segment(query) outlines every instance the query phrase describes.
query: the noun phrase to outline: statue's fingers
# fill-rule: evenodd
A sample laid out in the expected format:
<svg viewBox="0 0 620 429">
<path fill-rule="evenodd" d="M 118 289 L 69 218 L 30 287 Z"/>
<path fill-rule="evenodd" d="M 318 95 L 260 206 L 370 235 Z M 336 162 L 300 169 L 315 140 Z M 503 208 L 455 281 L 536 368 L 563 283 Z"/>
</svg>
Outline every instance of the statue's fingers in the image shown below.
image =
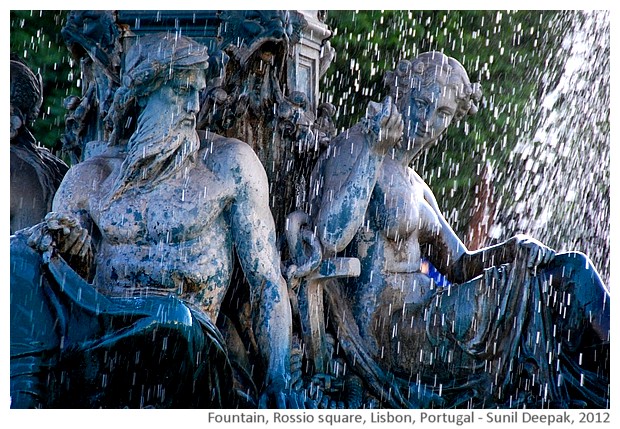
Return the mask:
<svg viewBox="0 0 620 429">
<path fill-rule="evenodd" d="M 59 229 L 62 227 L 74 227 L 78 225 L 77 219 L 73 216 L 67 213 L 55 212 L 49 212 L 45 217 L 45 221 L 55 229 Z"/>
<path fill-rule="evenodd" d="M 389 95 L 382 100 L 382 107 L 385 109 L 390 109 L 393 104 L 392 97 Z"/>
<path fill-rule="evenodd" d="M 82 258 L 84 258 L 89 255 L 89 254 L 91 250 L 91 237 L 87 230 L 83 229 L 81 234 L 79 238 L 80 248 L 78 255 Z"/>
<path fill-rule="evenodd" d="M 404 130 L 404 120 L 403 120 L 401 115 L 399 114 L 398 113 L 397 120 L 396 128 L 398 131 L 401 135 Z"/>
<path fill-rule="evenodd" d="M 402 136 L 404 128 L 404 123 L 401 116 L 397 113 L 395 116 L 391 117 L 387 128 L 394 139 L 396 139 Z"/>
<path fill-rule="evenodd" d="M 541 247 L 540 249 L 539 264 L 544 264 L 547 262 L 548 254 L 548 249 L 544 247 Z"/>
<path fill-rule="evenodd" d="M 390 111 L 389 117 L 387 119 L 386 125 L 389 129 L 393 129 L 397 127 L 401 127 L 402 129 L 402 117 L 396 106 L 391 106 Z"/>
<path fill-rule="evenodd" d="M 56 219 L 59 217 L 59 213 L 57 212 L 52 211 L 50 212 L 49 212 L 45 215 L 44 220 L 47 221 L 52 219 Z"/>
<path fill-rule="evenodd" d="M 527 259 L 526 263 L 528 268 L 531 268 L 532 264 L 533 253 L 533 249 L 530 248 L 526 246 L 520 245 L 521 249 L 523 249 Z"/>
<path fill-rule="evenodd" d="M 59 219 L 53 218 L 49 219 L 48 219 L 46 223 L 49 230 L 58 230 L 63 228 L 63 227 L 60 222 Z"/>
<path fill-rule="evenodd" d="M 74 228 L 79 226 L 79 222 L 73 215 L 64 214 L 60 220 L 60 222 L 63 226 L 71 228 Z"/>
<path fill-rule="evenodd" d="M 399 146 L 402 142 L 403 138 L 404 122 L 400 116 L 401 115 L 398 116 L 396 125 L 392 128 L 393 130 L 394 139 L 396 139 Z"/>
<path fill-rule="evenodd" d="M 535 246 L 531 246 L 529 249 L 529 253 L 528 262 L 527 264 L 528 268 L 533 268 L 536 266 L 536 262 L 538 257 L 539 249 Z"/>
<path fill-rule="evenodd" d="M 383 124 L 387 124 L 393 115 L 392 114 L 393 110 L 392 105 L 392 101 L 390 96 L 388 96 L 383 100 L 381 108 L 381 123 Z"/>
<path fill-rule="evenodd" d="M 537 256 L 537 260 L 536 262 L 537 266 L 543 263 L 545 258 L 545 250 L 541 247 L 538 248 Z"/>
<path fill-rule="evenodd" d="M 62 244 L 60 250 L 62 253 L 67 252 L 74 247 L 81 237 L 81 230 L 74 228 L 73 229 L 69 229 L 69 233 L 65 235 L 65 236 L 62 240 Z M 64 233 L 64 228 L 63 231 Z"/>
<path fill-rule="evenodd" d="M 366 115 L 367 118 L 373 118 L 377 115 L 382 111 L 382 104 L 372 101 L 370 101 L 367 106 L 367 110 Z"/>
<path fill-rule="evenodd" d="M 555 252 L 553 249 L 547 248 L 545 252 L 545 256 L 544 263 L 547 264 L 551 262 L 554 258 L 555 256 Z"/>
<path fill-rule="evenodd" d="M 395 143 L 400 140 L 402 139 L 402 128 L 397 122 L 392 125 L 388 125 L 384 128 L 387 130 L 388 138 L 394 142 Z"/>
<path fill-rule="evenodd" d="M 48 250 L 51 246 L 53 242 L 53 237 L 49 234 L 44 234 L 39 242 L 39 250 L 44 251 Z"/>
<path fill-rule="evenodd" d="M 549 256 L 549 249 L 545 247 L 547 246 L 541 246 L 539 250 L 539 259 L 538 263 L 539 265 L 543 265 L 549 262 L 550 261 Z"/>
<path fill-rule="evenodd" d="M 43 232 L 42 233 L 43 228 L 39 227 L 33 227 L 30 231 L 30 235 L 28 236 L 27 243 L 30 247 L 37 248 L 40 240 L 42 236 Z"/>
<path fill-rule="evenodd" d="M 45 221 L 48 226 L 48 227 L 56 229 L 60 228 L 60 226 L 64 223 L 65 223 L 64 219 L 67 215 L 57 212 L 49 212 L 45 217 Z"/>
</svg>

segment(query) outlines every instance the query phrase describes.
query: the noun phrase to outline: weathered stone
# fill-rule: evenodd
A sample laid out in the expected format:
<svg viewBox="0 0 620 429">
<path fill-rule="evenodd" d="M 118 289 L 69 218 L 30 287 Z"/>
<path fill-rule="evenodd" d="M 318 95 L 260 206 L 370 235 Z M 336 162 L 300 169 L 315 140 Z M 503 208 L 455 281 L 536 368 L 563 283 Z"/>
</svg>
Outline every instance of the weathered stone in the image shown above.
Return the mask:
<svg viewBox="0 0 620 429">
<path fill-rule="evenodd" d="M 334 140 L 319 160 L 311 182 L 312 218 L 324 256 L 344 254 L 360 259 L 361 275 L 341 283 L 333 282 L 325 287 L 330 324 L 351 370 L 367 383 L 371 395 L 388 407 L 569 407 L 574 403 L 584 403 L 591 407 L 604 407 L 608 403 L 609 363 L 609 294 L 586 255 L 575 253 L 558 254 L 530 237 L 517 236 L 497 246 L 470 251 L 454 233 L 442 215 L 431 190 L 409 166 L 420 152 L 434 143 L 451 123 L 475 112 L 480 92 L 457 61 L 435 51 L 399 63 L 396 71 L 385 74 L 395 105 L 388 96 L 382 106 L 371 102 L 366 119 Z M 423 256 L 452 283 L 440 288 L 420 269 Z M 584 370 L 580 359 L 588 353 L 588 363 L 601 369 Z"/>
<path fill-rule="evenodd" d="M 186 350 L 189 356 L 208 356 L 213 347 L 224 349 L 225 345 L 212 334 L 224 298 L 231 280 L 234 249 L 249 284 L 252 300 L 253 334 L 259 356 L 251 363 L 262 370 L 256 378 L 263 406 L 286 406 L 285 383 L 290 379 L 291 319 L 286 285 L 280 274 L 273 219 L 269 210 L 268 185 L 264 169 L 250 147 L 241 141 L 208 133 L 199 135 L 195 128 L 199 105 L 199 92 L 206 87 L 205 71 L 209 57 L 205 47 L 185 37 L 156 33 L 142 36 L 126 53 L 121 87 L 117 89 L 111 109 L 110 151 L 76 164 L 69 170 L 54 200 L 53 210 L 43 222 L 15 238 L 16 244 L 27 237 L 31 245 L 43 252 L 43 263 L 62 257 L 93 284 L 81 283 L 82 292 L 73 297 L 60 279 L 52 276 L 48 293 L 56 298 L 31 304 L 46 307 L 58 302 L 76 310 L 80 298 L 99 308 L 92 298 L 101 293 L 122 301 L 113 325 L 98 329 L 101 311 L 82 316 L 96 327 L 78 335 L 85 323 L 72 323 L 73 310 L 69 310 L 64 347 L 73 352 L 58 357 L 58 368 L 63 369 L 68 360 L 95 359 L 94 371 L 82 374 L 83 382 L 92 383 L 109 352 L 118 357 L 117 371 L 109 374 L 122 381 L 126 362 L 131 362 L 136 353 L 149 356 L 157 350 L 168 350 L 166 336 L 148 340 L 151 330 L 170 330 L 170 349 Z M 212 362 L 192 361 L 186 374 L 177 379 L 184 396 L 190 391 L 197 401 L 204 395 L 203 406 L 239 406 L 235 398 L 210 401 L 212 390 L 225 396 L 233 392 L 231 370 L 224 350 L 221 358 Z M 142 366 L 144 372 L 153 374 L 144 384 L 155 387 L 162 376 L 173 381 L 186 356 L 180 352 L 166 357 L 169 368 Z M 89 406 L 123 406 L 116 396 L 120 389 L 117 384 L 106 391 L 105 386 Z M 167 296 L 177 297 L 168 319 L 162 321 L 155 304 Z M 153 406 L 179 406 L 179 399 L 159 392 L 150 396 Z M 125 126 L 136 111 L 140 112 L 128 141 L 125 137 Z M 20 284 L 14 271 L 11 288 L 36 288 L 38 284 Z M 139 405 L 137 385 L 128 406 Z M 17 323 L 36 323 L 25 312 Z M 176 320 L 174 315 L 187 314 L 190 319 Z M 259 399 L 243 397 L 249 404 Z M 69 284 L 80 282 L 76 274 Z M 240 386 L 246 396 L 250 387 Z M 204 330 L 193 332 L 196 326 L 203 326 Z M 53 348 L 44 353 L 61 353 Z M 23 340 L 15 336 L 11 344 Z M 202 390 L 194 392 L 196 382 Z"/>
<path fill-rule="evenodd" d="M 10 234 L 20 229 L 31 226 L 41 221 L 51 208 L 53 197 L 68 167 L 62 160 L 52 154 L 48 149 L 38 146 L 29 128 L 38 115 L 42 102 L 42 84 L 40 75 L 36 75 L 23 63 L 17 59 L 11 59 L 10 64 L 11 81 L 10 100 L 10 123 L 11 127 L 10 138 Z"/>
<path fill-rule="evenodd" d="M 82 96 L 69 98 L 64 145 L 73 163 L 45 220 L 11 237 L 11 394 L 13 407 L 396 407 L 607 407 L 609 398 L 609 294 L 586 256 L 575 252 L 559 254 L 528 236 L 517 236 L 499 245 L 478 250 L 468 250 L 446 222 L 428 185 L 408 166 L 452 124 L 476 112 L 481 93 L 458 62 L 436 51 L 401 62 L 383 78 L 391 93 L 380 103 L 370 102 L 364 119 L 337 137 L 332 104 L 319 102 L 318 80 L 333 57 L 323 13 L 307 11 L 73 11 L 63 32 L 74 58 L 79 59 L 84 79 Z M 425 273 L 426 263 L 448 280 L 440 284 Z M 30 113 L 11 116 L 12 136 Z"/>
</svg>

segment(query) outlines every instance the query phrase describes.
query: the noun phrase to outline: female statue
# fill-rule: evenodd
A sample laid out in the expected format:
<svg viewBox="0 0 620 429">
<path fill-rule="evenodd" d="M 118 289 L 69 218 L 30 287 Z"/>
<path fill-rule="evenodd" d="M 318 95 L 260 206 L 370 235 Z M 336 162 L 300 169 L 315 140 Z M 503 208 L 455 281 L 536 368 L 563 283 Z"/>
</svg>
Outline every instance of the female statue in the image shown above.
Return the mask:
<svg viewBox="0 0 620 429">
<path fill-rule="evenodd" d="M 443 217 L 431 190 L 409 165 L 422 151 L 435 143 L 447 126 L 476 111 L 481 90 L 470 81 L 461 63 L 438 52 L 427 52 L 410 61 L 401 61 L 396 70 L 385 75 L 392 92 L 381 105 L 370 103 L 366 118 L 336 138 L 319 160 L 311 180 L 311 215 L 325 255 L 357 257 L 361 264 L 361 275 L 344 283 L 333 282 L 325 287 L 329 317 L 351 368 L 364 380 L 371 393 L 387 407 L 575 407 L 580 406 L 607 407 L 609 391 L 609 294 L 587 256 L 576 252 L 558 254 L 534 239 L 520 234 L 498 245 L 473 251 L 466 247 Z M 439 287 L 421 271 L 421 258 L 427 258 L 451 283 L 446 287 Z"/>
</svg>

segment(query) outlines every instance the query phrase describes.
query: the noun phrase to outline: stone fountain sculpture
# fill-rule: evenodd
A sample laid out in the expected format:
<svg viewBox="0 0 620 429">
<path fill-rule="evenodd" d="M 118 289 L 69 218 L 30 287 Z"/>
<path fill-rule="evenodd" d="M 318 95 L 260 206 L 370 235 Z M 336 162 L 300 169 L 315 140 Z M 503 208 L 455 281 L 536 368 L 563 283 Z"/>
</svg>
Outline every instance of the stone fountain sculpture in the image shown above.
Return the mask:
<svg viewBox="0 0 620 429">
<path fill-rule="evenodd" d="M 43 100 L 41 76 L 35 74 L 18 58 L 10 59 L 10 176 L 10 230 L 11 234 L 18 230 L 39 223 L 50 210 L 53 197 L 68 167 L 62 160 L 52 154 L 48 149 L 36 145 L 36 140 L 28 128 L 37 117 Z"/>
<path fill-rule="evenodd" d="M 609 345 L 610 323 L 609 294 L 590 260 L 579 252 L 558 254 L 530 237 L 519 235 L 497 246 L 469 251 L 446 222 L 429 187 L 409 165 L 425 149 L 434 143 L 450 124 L 476 112 L 480 86 L 471 83 L 461 63 L 438 52 L 429 52 L 399 63 L 397 69 L 384 75 L 390 94 L 382 104 L 370 103 L 366 119 L 333 140 L 318 162 L 310 182 L 311 218 L 323 257 L 346 256 L 360 259 L 361 274 L 344 281 L 327 280 L 322 286 L 328 315 L 327 321 L 341 353 L 329 357 L 348 363 L 345 384 L 353 387 L 353 393 L 341 395 L 352 405 L 403 408 L 434 408 L 607 407 L 609 399 Z M 429 260 L 450 282 L 441 288 L 421 270 L 422 257 Z"/>
<path fill-rule="evenodd" d="M 481 93 L 458 62 L 435 51 L 401 63 L 384 77 L 391 94 L 381 103 L 370 103 L 364 120 L 335 138 L 334 106 L 319 103 L 318 81 L 333 56 L 323 14 L 304 11 L 220 11 L 108 12 L 72 11 L 62 34 L 84 70 L 83 96 L 67 100 L 65 147 L 74 163 L 44 221 L 11 237 L 11 385 L 12 407 L 348 407 L 607 407 L 609 392 L 609 295 L 585 254 L 558 254 L 530 237 L 519 236 L 493 247 L 470 252 L 447 224 L 428 185 L 408 165 L 452 123 L 476 112 Z M 421 271 L 423 256 L 450 281 L 440 286 Z"/>
<path fill-rule="evenodd" d="M 261 405 L 286 407 L 285 387 L 290 378 L 291 318 L 286 284 L 280 274 L 280 262 L 275 243 L 275 228 L 268 204 L 268 186 L 265 171 L 251 148 L 240 140 L 196 132 L 196 116 L 200 109 L 199 94 L 206 86 L 205 70 L 209 57 L 206 48 L 190 39 L 164 33 L 145 35 L 126 52 L 122 84 L 116 92 L 109 114 L 112 127 L 107 150 L 71 167 L 44 222 L 11 237 L 13 306 L 17 309 L 12 313 L 12 389 L 16 406 L 49 405 L 41 379 L 58 378 L 59 387 L 50 396 L 61 405 L 98 406 L 235 407 L 252 396 L 247 385 L 235 399 L 232 368 L 222 337 L 215 324 L 232 276 L 234 249 L 251 289 L 253 332 L 259 354 Z M 138 117 L 128 139 L 124 139 L 127 120 L 137 109 Z M 45 310 L 34 314 L 25 307 L 28 300 Z M 50 328 L 32 333 L 28 327 L 37 324 Z M 34 361 L 30 371 L 17 371 Z M 95 385 L 103 377 L 103 388 Z"/>
</svg>

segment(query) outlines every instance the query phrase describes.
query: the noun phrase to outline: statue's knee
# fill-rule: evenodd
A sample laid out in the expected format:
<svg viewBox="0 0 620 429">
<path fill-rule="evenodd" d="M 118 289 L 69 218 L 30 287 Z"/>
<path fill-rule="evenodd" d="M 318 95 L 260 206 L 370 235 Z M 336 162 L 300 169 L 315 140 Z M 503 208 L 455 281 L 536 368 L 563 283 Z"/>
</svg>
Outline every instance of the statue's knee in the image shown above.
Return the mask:
<svg viewBox="0 0 620 429">
<path fill-rule="evenodd" d="M 591 262 L 589 258 L 584 253 L 576 251 L 570 251 L 572 252 L 563 253 L 556 256 L 556 259 L 561 258 L 566 264 L 577 267 L 586 267 L 591 266 Z"/>
<path fill-rule="evenodd" d="M 569 252 L 557 255 L 553 262 L 554 268 L 551 274 L 556 278 L 564 279 L 563 283 L 571 288 L 578 298 L 583 302 L 601 302 L 601 295 L 608 295 L 607 290 L 603 283 L 597 270 L 588 256 L 580 252 Z"/>
<path fill-rule="evenodd" d="M 575 251 L 556 255 L 556 256 L 552 264 L 557 268 L 561 268 L 563 276 L 580 275 L 587 273 L 594 275 L 596 274 L 596 269 L 593 265 L 592 261 L 583 253 Z"/>
<path fill-rule="evenodd" d="M 191 328 L 195 323 L 192 313 L 188 306 L 178 299 L 171 296 L 169 297 L 156 299 L 154 302 L 150 303 L 153 309 L 157 321 L 160 327 L 168 327 L 178 329 Z"/>
</svg>

